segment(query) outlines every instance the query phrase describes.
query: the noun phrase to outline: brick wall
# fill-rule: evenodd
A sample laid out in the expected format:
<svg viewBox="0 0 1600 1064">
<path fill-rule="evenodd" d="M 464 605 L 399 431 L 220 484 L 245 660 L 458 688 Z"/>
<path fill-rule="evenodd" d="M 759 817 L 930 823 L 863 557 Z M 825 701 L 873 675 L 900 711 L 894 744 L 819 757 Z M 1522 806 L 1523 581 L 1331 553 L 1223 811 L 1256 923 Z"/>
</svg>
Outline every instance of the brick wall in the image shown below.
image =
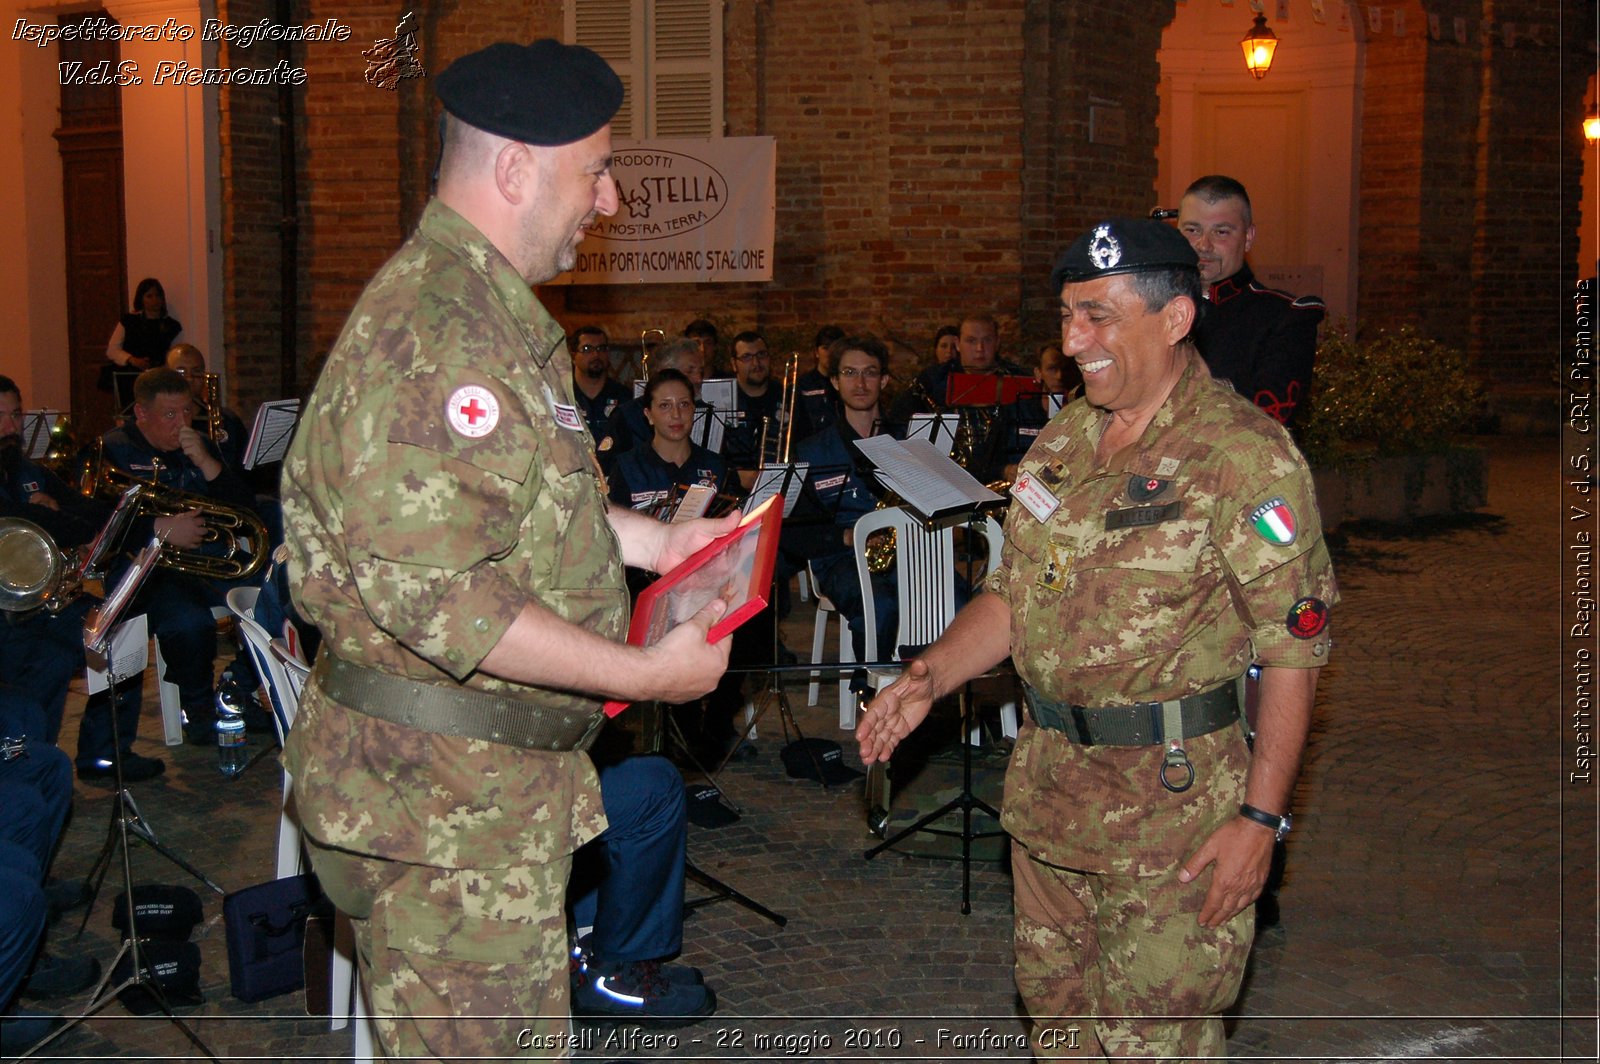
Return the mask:
<svg viewBox="0 0 1600 1064">
<path fill-rule="evenodd" d="M 1043 283 L 1056 252 L 1086 225 L 1109 213 L 1143 214 L 1154 202 L 1159 34 L 1175 13 L 1175 0 L 1107 0 L 1091 5 L 1035 0 L 750 0 L 725 7 L 725 92 L 728 133 L 778 137 L 776 272 L 772 284 L 543 287 L 540 298 L 567 327 L 596 320 L 621 341 L 654 326 L 674 333 L 694 316 L 795 335 L 827 322 L 874 330 L 926 354 L 936 327 L 974 309 L 999 317 L 1005 353 L 1022 357 L 1057 332 L 1057 306 Z M 1559 244 L 1576 229 L 1581 101 L 1585 15 L 1578 0 L 1532 0 L 1505 18 L 1569 27 L 1567 38 L 1505 47 L 1497 31 L 1482 39 L 1476 27 L 1498 16 L 1491 0 L 1409 0 L 1406 37 L 1379 32 L 1366 40 L 1360 156 L 1360 301 L 1364 322 L 1413 323 L 1472 352 L 1482 372 L 1534 374 L 1556 348 L 1565 278 Z M 473 4 L 301 3 L 297 19 L 337 17 L 355 31 L 349 47 L 313 43 L 297 53 L 311 80 L 299 93 L 300 389 L 305 390 L 365 282 L 410 230 L 426 199 L 437 146 L 435 103 L 427 80 L 404 81 L 396 93 L 366 85 L 350 52 L 391 34 L 404 9 L 417 13 L 425 68 L 435 76 L 457 56 L 490 41 L 560 34 L 560 0 L 486 0 Z M 223 94 L 229 357 L 239 399 L 272 395 L 277 352 L 277 210 L 274 116 L 266 94 Z M 1089 143 L 1091 106 L 1117 119 L 1113 143 Z M 270 0 L 226 0 L 234 22 L 268 16 Z M 1457 45 L 1450 28 L 1457 14 L 1475 27 L 1469 46 Z M 1442 15 L 1446 39 L 1430 41 L 1427 13 Z"/>
<path fill-rule="evenodd" d="M 1499 392 L 1548 388 L 1563 335 L 1562 299 L 1575 279 L 1569 248 L 1578 224 L 1586 31 L 1593 32 L 1593 9 L 1564 0 L 1512 4 L 1493 0 L 1439 0 L 1426 10 L 1441 17 L 1442 39 L 1431 41 L 1421 4 L 1407 5 L 1408 24 L 1417 28 L 1401 39 L 1388 32 L 1367 37 L 1361 123 L 1359 285 L 1363 328 L 1415 325 L 1426 334 L 1469 351 L 1476 371 Z M 1456 40 L 1453 23 L 1465 18 L 1469 31 L 1465 46 Z M 1521 28 L 1510 46 L 1502 33 L 1507 21 Z M 1543 24 L 1543 37 L 1530 38 L 1526 26 Z"/>
</svg>

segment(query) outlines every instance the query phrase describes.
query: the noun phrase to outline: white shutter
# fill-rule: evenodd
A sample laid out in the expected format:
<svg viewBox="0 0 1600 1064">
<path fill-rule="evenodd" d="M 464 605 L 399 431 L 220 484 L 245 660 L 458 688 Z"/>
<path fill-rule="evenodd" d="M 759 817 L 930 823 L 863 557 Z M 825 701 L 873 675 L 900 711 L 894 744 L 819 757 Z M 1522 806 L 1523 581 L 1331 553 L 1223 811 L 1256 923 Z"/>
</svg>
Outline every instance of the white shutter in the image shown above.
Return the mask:
<svg viewBox="0 0 1600 1064">
<path fill-rule="evenodd" d="M 567 0 L 564 10 L 565 39 L 592 48 L 610 63 L 625 85 L 625 102 L 612 124 L 615 138 L 719 136 L 723 135 L 722 60 L 722 0 Z"/>
<path fill-rule="evenodd" d="M 613 138 L 633 138 L 643 135 L 646 107 L 641 106 L 638 89 L 645 84 L 646 58 L 644 52 L 645 11 L 649 0 L 567 0 L 564 13 L 564 28 L 567 41 L 591 48 L 607 61 L 623 82 L 625 93 L 622 105 L 612 122 Z"/>
<path fill-rule="evenodd" d="M 652 7 L 652 29 L 649 68 L 652 104 L 651 135 L 663 137 L 720 137 L 723 132 L 722 67 L 722 0 L 654 0 Z"/>
</svg>

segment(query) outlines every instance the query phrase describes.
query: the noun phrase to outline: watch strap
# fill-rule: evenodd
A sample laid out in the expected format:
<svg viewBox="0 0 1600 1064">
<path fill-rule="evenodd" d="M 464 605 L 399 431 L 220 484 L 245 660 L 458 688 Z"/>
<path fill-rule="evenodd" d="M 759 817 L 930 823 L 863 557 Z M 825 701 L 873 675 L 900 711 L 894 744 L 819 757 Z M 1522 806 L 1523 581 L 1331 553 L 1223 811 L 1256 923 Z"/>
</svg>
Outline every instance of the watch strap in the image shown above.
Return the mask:
<svg viewBox="0 0 1600 1064">
<path fill-rule="evenodd" d="M 1288 834 L 1292 823 L 1292 818 L 1288 815 L 1278 815 L 1269 813 L 1251 805 L 1245 803 L 1240 805 L 1239 810 L 1240 815 L 1273 830 L 1279 840 Z"/>
</svg>

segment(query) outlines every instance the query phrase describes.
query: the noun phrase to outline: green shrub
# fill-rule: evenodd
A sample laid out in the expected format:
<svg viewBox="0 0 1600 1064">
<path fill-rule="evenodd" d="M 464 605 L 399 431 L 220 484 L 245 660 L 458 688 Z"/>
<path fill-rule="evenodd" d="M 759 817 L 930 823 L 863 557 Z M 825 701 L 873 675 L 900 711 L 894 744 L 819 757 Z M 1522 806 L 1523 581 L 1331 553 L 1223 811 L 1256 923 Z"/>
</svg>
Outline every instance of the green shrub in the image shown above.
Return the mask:
<svg viewBox="0 0 1600 1064">
<path fill-rule="evenodd" d="M 1381 330 L 1370 339 L 1356 338 L 1343 323 L 1327 330 L 1318 346 L 1313 404 L 1302 432 L 1302 446 L 1313 465 L 1327 465 L 1354 451 L 1374 451 L 1384 454 L 1444 449 L 1473 419 L 1483 399 L 1481 386 L 1470 377 L 1466 354 L 1420 335 L 1411 325 L 1394 332 Z"/>
</svg>

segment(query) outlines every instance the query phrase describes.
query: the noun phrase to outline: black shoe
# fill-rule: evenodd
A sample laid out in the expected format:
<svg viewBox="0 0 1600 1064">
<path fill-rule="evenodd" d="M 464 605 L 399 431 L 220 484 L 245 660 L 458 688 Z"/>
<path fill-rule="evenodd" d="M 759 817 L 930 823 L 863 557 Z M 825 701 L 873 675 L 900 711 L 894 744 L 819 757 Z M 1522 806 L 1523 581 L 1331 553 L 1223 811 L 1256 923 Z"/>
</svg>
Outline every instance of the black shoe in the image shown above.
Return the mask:
<svg viewBox="0 0 1600 1064">
<path fill-rule="evenodd" d="M 165 772 L 165 762 L 155 758 L 149 758 L 130 751 L 122 754 L 122 776 L 125 783 L 141 782 L 158 777 Z M 88 782 L 115 782 L 116 770 L 111 761 L 101 758 L 90 764 L 80 764 L 77 768 L 77 775 L 80 780 Z"/>
<path fill-rule="evenodd" d="M 47 953 L 42 953 L 18 993 L 35 998 L 52 998 L 78 993 L 94 985 L 100 978 L 102 969 L 98 960 L 92 956 L 62 957 Z"/>
<path fill-rule="evenodd" d="M 594 958 L 589 946 L 593 932 L 580 938 L 571 948 L 569 970 L 574 991 L 594 965 Z M 662 976 L 672 983 L 704 985 L 703 973 L 698 967 L 677 963 L 657 961 L 657 965 Z"/>
<path fill-rule="evenodd" d="M 48 904 L 51 920 L 56 919 L 62 914 L 81 907 L 87 903 L 91 895 L 91 889 L 86 879 L 58 880 L 47 882 L 43 889 Z"/>
<path fill-rule="evenodd" d="M 715 1012 L 716 998 L 712 989 L 700 983 L 674 981 L 665 974 L 658 962 L 635 962 L 606 973 L 591 968 L 578 978 L 572 994 L 572 1011 L 575 1018 L 624 1023 L 656 1028 L 669 1028 L 689 1025 Z"/>
<path fill-rule="evenodd" d="M 0 1053 L 10 1056 L 24 1052 L 51 1034 L 64 1023 L 63 1016 L 20 1008 L 16 1008 L 0 1017 Z"/>
</svg>

